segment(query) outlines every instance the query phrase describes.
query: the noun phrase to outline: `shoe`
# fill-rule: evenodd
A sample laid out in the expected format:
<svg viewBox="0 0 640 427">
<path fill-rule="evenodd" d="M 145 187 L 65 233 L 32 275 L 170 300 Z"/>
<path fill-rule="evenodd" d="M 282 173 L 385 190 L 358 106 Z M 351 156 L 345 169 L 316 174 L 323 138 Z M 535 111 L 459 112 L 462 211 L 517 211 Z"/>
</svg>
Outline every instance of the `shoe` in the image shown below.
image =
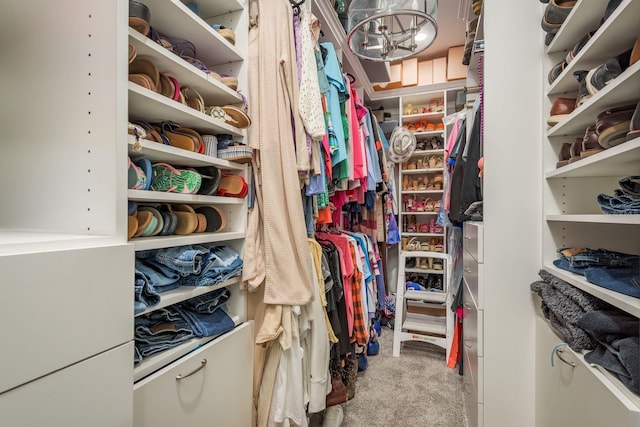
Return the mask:
<svg viewBox="0 0 640 427">
<path fill-rule="evenodd" d="M 568 64 L 565 60 L 564 60 L 559 63 L 553 66 L 549 72 L 548 75 L 548 80 L 549 84 L 552 84 L 556 79 L 564 70 Z"/>
<path fill-rule="evenodd" d="M 201 175 L 196 171 L 185 169 L 178 169 L 166 163 L 153 163 L 154 179 L 151 184 L 151 190 L 156 191 L 190 194 L 196 194 L 200 188 L 202 181 Z"/>
<path fill-rule="evenodd" d="M 342 407 L 339 405 L 335 405 L 327 408 L 324 415 L 323 427 L 340 427 L 344 419 L 344 415 Z"/>
<path fill-rule="evenodd" d="M 636 138 L 640 136 L 640 101 L 639 101 L 634 112 L 630 122 L 629 131 L 627 134 L 626 139 L 628 141 L 632 139 Z"/>
<path fill-rule="evenodd" d="M 569 159 L 571 158 L 571 154 L 570 149 L 572 144 L 570 143 L 563 143 L 563 144 L 560 151 L 558 156 L 559 160 L 556 164 L 556 168 L 558 168 L 566 165 L 569 164 Z"/>
<path fill-rule="evenodd" d="M 591 96 L 587 88 L 586 79 L 587 75 L 589 72 L 585 70 L 580 70 L 573 73 L 574 77 L 577 79 L 579 86 L 579 95 L 576 104 L 576 109 L 580 106 L 590 98 Z"/>
<path fill-rule="evenodd" d="M 553 126 L 566 118 L 570 114 L 574 111 L 577 103 L 577 98 L 569 98 L 559 97 L 554 100 L 550 112 L 550 116 L 547 121 L 548 126 Z"/>
<path fill-rule="evenodd" d="M 587 43 L 593 36 L 594 32 L 590 31 L 580 39 L 572 49 L 566 54 L 565 60 L 567 64 L 571 62 L 575 57 L 584 47 Z"/>
<path fill-rule="evenodd" d="M 556 34 L 577 2 L 573 0 L 550 0 L 545 10 L 541 25 L 542 29 L 549 34 Z"/>
<path fill-rule="evenodd" d="M 590 70 L 586 77 L 586 84 L 589 94 L 594 95 L 605 87 L 610 81 L 614 79 L 622 73 L 622 68 L 617 58 L 611 58 L 601 65 Z"/>
<path fill-rule="evenodd" d="M 580 157 L 583 158 L 590 156 L 599 152 L 604 150 L 603 149 L 598 142 L 598 135 L 596 132 L 596 127 L 593 125 L 587 128 L 584 136 L 582 142 L 582 150 L 580 153 Z"/>
<path fill-rule="evenodd" d="M 622 2 L 622 0 L 610 0 L 605 10 L 605 12 L 600 24 L 602 25 Z"/>
<path fill-rule="evenodd" d="M 636 41 L 632 49 L 630 56 L 629 66 L 630 66 L 634 64 L 640 60 L 640 35 L 636 40 Z"/>
<path fill-rule="evenodd" d="M 632 117 L 637 108 L 635 104 L 615 108 L 607 110 L 598 114 L 596 121 L 596 130 L 598 134 L 598 143 L 604 148 L 609 148 L 620 144 L 626 141 L 627 134 L 629 131 Z"/>
<path fill-rule="evenodd" d="M 570 151 L 570 158 L 568 162 L 568 163 L 572 163 L 581 159 L 580 154 L 582 150 L 582 138 L 576 138 L 574 142 L 571 144 Z"/>
</svg>

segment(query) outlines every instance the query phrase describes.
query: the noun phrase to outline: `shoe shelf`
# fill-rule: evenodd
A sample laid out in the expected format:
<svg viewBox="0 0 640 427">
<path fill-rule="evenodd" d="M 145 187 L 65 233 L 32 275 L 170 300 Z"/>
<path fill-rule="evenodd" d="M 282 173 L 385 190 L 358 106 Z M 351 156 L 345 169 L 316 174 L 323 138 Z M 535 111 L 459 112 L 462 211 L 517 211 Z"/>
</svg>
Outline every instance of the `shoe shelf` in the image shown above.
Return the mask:
<svg viewBox="0 0 640 427">
<path fill-rule="evenodd" d="M 546 53 L 550 54 L 558 52 L 565 52 L 572 49 L 580 38 L 585 35 L 587 31 L 594 30 L 597 28 L 601 20 L 604 15 L 608 0 L 595 0 L 591 1 L 579 1 L 577 2 L 554 38 L 547 48 Z"/>
<path fill-rule="evenodd" d="M 590 98 L 582 105 L 574 110 L 565 120 L 548 129 L 547 136 L 552 137 L 572 135 L 583 135 L 586 128 L 590 125 L 595 123 L 597 115 L 608 108 L 628 104 L 637 103 L 638 99 L 638 89 L 640 86 L 640 61 L 628 68 L 621 74 L 600 91 Z"/>
<path fill-rule="evenodd" d="M 405 299 L 417 301 L 438 302 L 444 302 L 446 299 L 446 293 L 442 292 L 425 291 L 411 290 L 407 290 L 404 294 Z"/>
<path fill-rule="evenodd" d="M 617 307 L 636 317 L 640 317 L 640 299 L 625 295 L 590 283 L 585 280 L 583 276 L 558 268 L 549 262 L 544 268 L 554 275 L 580 289 L 592 295 Z"/>
<path fill-rule="evenodd" d="M 439 130 L 435 131 L 430 131 L 416 132 L 412 132 L 412 134 L 417 138 L 415 139 L 419 140 L 424 137 L 433 136 L 440 136 L 442 135 L 444 131 L 442 130 Z"/>
<path fill-rule="evenodd" d="M 150 8 L 152 27 L 164 35 L 181 40 L 188 40 L 196 46 L 196 56 L 209 67 L 243 60 L 244 55 L 201 18 L 193 12 L 179 0 L 146 0 L 145 4 Z M 243 8 L 235 1 L 229 2 L 219 2 L 221 11 L 225 9 L 223 5 L 230 4 L 232 9 Z"/>
<path fill-rule="evenodd" d="M 409 273 L 428 274 L 437 274 L 442 275 L 444 274 L 443 270 L 428 269 L 414 268 L 405 268 L 405 273 Z M 408 292 L 413 292 L 411 291 L 407 291 L 406 290 L 405 295 L 406 296 Z M 412 291 L 415 292 L 419 292 L 417 291 Z M 415 299 L 417 298 L 412 298 Z"/>
<path fill-rule="evenodd" d="M 546 215 L 546 220 L 550 222 L 574 222 L 583 223 L 606 224 L 633 225 L 640 225 L 640 215 L 610 214 L 580 214 L 558 215 L 550 215 Z"/>
<path fill-rule="evenodd" d="M 133 157 L 145 157 L 149 159 L 153 162 L 165 162 L 177 166 L 190 166 L 194 167 L 201 166 L 215 166 L 221 169 L 229 170 L 242 171 L 245 166 L 241 164 L 236 163 L 210 156 L 189 151 L 171 146 L 158 143 L 153 141 L 139 139 L 140 149 L 136 150 L 135 145 L 136 141 L 134 136 L 128 134 L 129 155 Z"/>
<path fill-rule="evenodd" d="M 131 82 L 128 83 L 129 95 L 129 116 L 130 120 L 141 120 L 149 122 L 159 122 L 169 120 L 177 123 L 184 127 L 192 128 L 195 130 L 205 130 L 209 132 L 228 134 L 238 137 L 244 137 L 244 131 L 228 124 L 221 120 L 217 120 L 205 114 L 171 99 Z"/>
<path fill-rule="evenodd" d="M 431 150 L 414 150 L 412 157 L 414 156 L 425 155 L 429 155 L 444 154 L 444 149 L 435 149 Z"/>
<path fill-rule="evenodd" d="M 402 194 L 427 194 L 425 193 L 434 194 L 440 194 L 444 191 L 442 190 L 402 190 Z"/>
<path fill-rule="evenodd" d="M 422 174 L 427 173 L 431 173 L 442 172 L 444 168 L 428 168 L 426 169 L 403 169 L 402 172 L 405 175 Z"/>
<path fill-rule="evenodd" d="M 241 280 L 240 276 L 236 276 L 215 285 L 209 286 L 183 286 L 160 294 L 161 298 L 160 302 L 156 305 L 145 310 L 135 314 L 135 316 L 139 316 L 195 297 L 214 291 L 214 290 L 240 283 Z"/>
<path fill-rule="evenodd" d="M 155 354 L 145 358 L 133 368 L 133 375 L 134 383 L 149 375 L 170 364 L 174 361 L 196 349 L 216 339 L 223 339 L 227 334 L 212 337 L 196 338 L 189 340 L 182 344 Z M 246 327 L 250 327 L 249 323 L 240 324 L 241 321 L 239 316 L 231 316 L 237 327 L 233 330 Z"/>
<path fill-rule="evenodd" d="M 547 179 L 568 178 L 603 177 L 612 176 L 620 176 L 624 175 L 628 176 L 640 174 L 640 136 L 631 140 L 588 157 L 567 165 L 548 172 L 544 175 Z"/>
<path fill-rule="evenodd" d="M 410 237 L 440 237 L 444 236 L 444 232 L 442 233 L 430 233 L 410 232 L 402 232 L 403 236 Z"/>
<path fill-rule="evenodd" d="M 423 322 L 408 318 L 404 321 L 402 325 L 402 329 L 424 333 L 431 334 L 442 335 L 446 335 L 446 323 L 439 323 Z"/>
<path fill-rule="evenodd" d="M 187 235 L 158 236 L 133 238 L 128 241 L 134 245 L 134 251 L 165 248 L 186 245 L 222 242 L 244 239 L 246 231 L 236 231 L 209 233 L 195 233 Z"/>
<path fill-rule="evenodd" d="M 415 211 L 417 212 L 410 212 L 404 211 L 403 210 L 402 215 L 436 215 L 439 213 L 437 212 L 433 212 L 429 211 L 425 212 Z"/>
<path fill-rule="evenodd" d="M 240 11 L 245 8 L 245 2 L 237 0 L 208 0 L 210 1 L 198 2 L 199 13 L 205 20 L 209 18 L 229 13 Z"/>
<path fill-rule="evenodd" d="M 440 121 L 444 116 L 444 112 L 427 112 L 425 113 L 419 113 L 403 115 L 403 123 L 407 122 L 413 122 L 423 120 L 429 120 Z"/>
<path fill-rule="evenodd" d="M 607 60 L 631 48 L 638 35 L 638 18 L 640 14 L 640 3 L 636 0 L 624 0 L 568 65 L 550 86 L 547 92 L 547 96 L 554 96 L 578 91 L 578 84 L 572 73 L 577 70 L 588 70 L 602 64 Z M 585 28 L 583 36 L 590 29 Z"/>
<path fill-rule="evenodd" d="M 144 56 L 150 59 L 158 68 L 160 72 L 167 73 L 177 79 L 181 86 L 188 86 L 194 89 L 201 95 L 207 106 L 232 104 L 241 103 L 242 99 L 239 94 L 228 87 L 218 80 L 210 76 L 152 40 L 129 27 L 129 43 L 135 46 L 138 57 Z"/>
<path fill-rule="evenodd" d="M 170 192 L 139 190 L 128 190 L 128 199 L 142 202 L 173 203 L 202 204 L 231 205 L 244 205 L 245 199 L 233 197 L 211 196 L 192 194 L 168 193 Z"/>
</svg>

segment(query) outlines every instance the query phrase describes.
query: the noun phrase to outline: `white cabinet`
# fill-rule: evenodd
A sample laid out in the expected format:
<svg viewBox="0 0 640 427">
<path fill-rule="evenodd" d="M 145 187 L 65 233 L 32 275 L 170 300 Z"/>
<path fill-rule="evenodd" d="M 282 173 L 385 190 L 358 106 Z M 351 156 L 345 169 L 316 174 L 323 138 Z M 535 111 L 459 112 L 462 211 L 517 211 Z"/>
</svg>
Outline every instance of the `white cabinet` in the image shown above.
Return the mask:
<svg viewBox="0 0 640 427">
<path fill-rule="evenodd" d="M 162 293 L 160 303 L 136 315 L 142 315 L 224 287 L 231 291 L 231 298 L 225 304 L 236 325 L 234 329 L 218 337 L 194 338 L 177 346 L 146 357 L 134 366 L 134 426 L 210 425 L 247 426 L 251 423 L 253 359 L 253 342 L 252 323 L 247 321 L 246 292 L 240 288 L 240 277 L 234 277 L 212 286 L 196 287 L 184 286 Z M 144 3 L 150 8 L 153 28 L 173 40 L 187 40 L 195 46 L 196 57 L 204 63 L 208 70 L 238 78 L 240 89 L 246 85 L 247 15 L 243 4 L 234 0 L 198 2 L 199 16 L 178 0 L 149 0 Z M 206 244 L 225 245 L 242 254 L 247 221 L 247 198 L 241 198 L 129 189 L 126 193 L 128 200 L 139 205 L 184 204 L 196 208 L 205 205 L 215 206 L 226 218 L 225 229 L 215 232 L 197 232 L 186 234 L 130 238 L 136 252 L 187 245 Z M 169 121 L 194 130 L 201 135 L 230 134 L 234 141 L 245 142 L 245 131 L 181 103 L 128 81 L 128 120 L 155 123 Z M 242 105 L 242 97 L 216 77 L 128 27 L 128 42 L 135 47 L 137 55 L 153 62 L 160 72 L 172 76 L 183 86 L 188 86 L 198 92 L 206 106 Z M 144 139 L 137 140 L 131 134 L 128 138 L 128 154 L 132 160 L 149 159 L 152 163 L 163 162 L 181 168 L 213 166 L 225 174 L 240 175 L 249 183 L 249 168 L 244 165 Z M 214 23 L 235 30 L 236 42 L 234 46 L 211 27 Z"/>
<path fill-rule="evenodd" d="M 184 357 L 174 364 L 165 368 L 137 383 L 134 388 L 134 425 L 156 427 L 184 425 L 195 426 L 205 426 L 246 427 L 251 425 L 252 415 L 251 409 L 253 374 L 253 323 L 246 323 L 236 328 L 232 333 L 224 335 Z"/>
<path fill-rule="evenodd" d="M 81 426 L 89 425 L 99 427 L 131 427 L 133 394 L 131 386 L 131 371 L 130 364 L 133 351 L 133 341 L 127 343 L 77 363 L 67 368 L 49 374 L 37 380 L 0 394 L 0 425 L 16 427 L 38 427 L 43 426 L 58 427 Z"/>
<path fill-rule="evenodd" d="M 543 193 L 542 263 L 545 270 L 576 287 L 636 317 L 640 317 L 640 300 L 588 283 L 584 277 L 555 267 L 552 262 L 558 257 L 557 250 L 564 247 L 579 247 L 600 248 L 640 255 L 640 215 L 604 215 L 596 201 L 596 196 L 602 193 L 612 195 L 621 177 L 640 174 L 640 140 L 634 139 L 561 167 L 555 167 L 561 145 L 582 138 L 587 127 L 595 123 L 597 114 L 610 108 L 637 103 L 640 99 L 640 63 L 636 63 L 608 83 L 604 88 L 593 95 L 558 124 L 546 129 L 543 139 Z M 640 425 L 640 399 L 603 368 L 585 363 L 583 355 L 563 346 L 554 352 L 554 346 L 561 343 L 547 322 L 538 316 L 536 323 L 536 425 L 543 427 L 567 425 L 599 426 L 603 425 L 632 426 Z M 612 57 L 630 49 L 638 36 L 637 17 L 640 12 L 640 0 L 624 0 L 600 26 L 608 1 L 579 1 L 544 54 L 543 78 L 545 98 L 543 104 L 544 120 L 554 99 L 561 96 L 576 97 L 579 88 L 573 72 L 579 70 L 591 70 Z M 586 32 L 597 28 L 596 32 L 564 70 L 551 84 L 546 83 L 548 70 L 562 59 Z"/>
<path fill-rule="evenodd" d="M 484 280 L 483 271 L 484 249 L 483 244 L 484 228 L 481 222 L 464 222 L 463 227 L 463 239 L 464 243 L 463 258 L 463 279 L 462 283 L 463 307 L 463 331 L 461 350 L 463 354 L 463 390 L 465 397 L 467 418 L 470 427 L 484 426 L 484 303 Z"/>
<path fill-rule="evenodd" d="M 536 407 L 537 411 L 536 424 L 545 427 L 561 427 L 571 425 L 577 425 L 587 427 L 598 427 L 607 425 L 619 427 L 630 427 L 640 425 L 640 410 L 638 406 L 639 398 L 624 392 L 612 381 L 610 376 L 604 375 L 585 361 L 583 355 L 575 352 L 563 343 L 553 331 L 549 323 L 541 317 L 536 318 Z"/>
</svg>

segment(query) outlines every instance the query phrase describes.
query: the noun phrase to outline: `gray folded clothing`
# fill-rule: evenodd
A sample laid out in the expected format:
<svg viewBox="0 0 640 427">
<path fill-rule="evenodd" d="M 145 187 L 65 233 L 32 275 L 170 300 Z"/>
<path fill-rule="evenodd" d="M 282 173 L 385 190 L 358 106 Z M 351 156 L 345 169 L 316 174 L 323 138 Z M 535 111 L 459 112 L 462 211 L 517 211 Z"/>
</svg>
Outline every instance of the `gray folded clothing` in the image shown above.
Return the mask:
<svg viewBox="0 0 640 427">
<path fill-rule="evenodd" d="M 586 312 L 601 308 L 607 304 L 543 270 L 538 273 L 544 281 L 536 281 L 530 285 L 531 290 L 537 293 L 542 299 L 541 307 L 543 314 L 571 348 L 576 351 L 586 349 L 590 350 L 595 348 L 597 343 L 587 332 L 577 325 L 578 321 Z"/>
<path fill-rule="evenodd" d="M 596 310 L 585 314 L 578 322 L 579 326 L 593 337 L 597 344 L 596 348 L 585 355 L 585 360 L 590 363 L 598 364 L 614 374 L 626 386 L 634 392 L 640 394 L 640 320 L 618 310 Z"/>
</svg>

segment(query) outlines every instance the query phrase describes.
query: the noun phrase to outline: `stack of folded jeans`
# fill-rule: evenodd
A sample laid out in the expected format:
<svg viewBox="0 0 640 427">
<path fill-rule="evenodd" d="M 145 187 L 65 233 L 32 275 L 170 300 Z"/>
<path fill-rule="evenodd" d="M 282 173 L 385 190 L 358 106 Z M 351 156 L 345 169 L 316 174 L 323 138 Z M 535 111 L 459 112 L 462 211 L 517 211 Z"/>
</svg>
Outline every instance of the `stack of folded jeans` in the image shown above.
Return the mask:
<svg viewBox="0 0 640 427">
<path fill-rule="evenodd" d="M 135 311 L 139 312 L 158 303 L 159 299 L 158 294 L 174 289 L 180 286 L 210 286 L 221 282 L 240 273 L 243 263 L 238 253 L 230 247 L 224 246 L 213 246 L 187 245 L 156 250 L 140 251 L 136 253 L 135 272 Z"/>
<path fill-rule="evenodd" d="M 620 188 L 614 190 L 614 195 L 610 196 L 605 194 L 601 194 L 597 196 L 597 202 L 605 214 L 640 214 L 640 176 L 627 176 L 619 181 Z"/>
<path fill-rule="evenodd" d="M 577 248 L 563 248 L 558 251 L 561 257 L 553 262 L 556 267 L 578 274 L 583 275 L 588 282 L 632 297 L 640 298 L 640 256 L 611 251 L 603 249 Z"/>
<path fill-rule="evenodd" d="M 602 366 L 612 373 L 626 386 L 635 393 L 640 394 L 640 320 L 621 311 L 613 310 L 598 310 L 587 313 L 578 321 L 578 325 L 597 341 L 596 349 L 584 355 L 585 361 Z"/>
<path fill-rule="evenodd" d="M 222 334 L 234 328 L 235 324 L 227 312 L 226 303 L 232 295 L 227 288 L 221 288 L 214 291 L 168 307 L 152 311 L 135 318 L 135 344 L 136 350 L 134 359 L 136 363 L 153 354 L 176 346 L 194 337 L 210 337 Z"/>
<path fill-rule="evenodd" d="M 579 319 L 587 313 L 609 305 L 545 271 L 541 270 L 539 274 L 542 279 L 531 284 L 529 288 L 541 297 L 541 310 L 546 319 L 550 321 L 551 325 L 571 348 L 576 351 L 595 348 L 597 343 L 590 337 L 588 333 L 578 326 Z"/>
</svg>

